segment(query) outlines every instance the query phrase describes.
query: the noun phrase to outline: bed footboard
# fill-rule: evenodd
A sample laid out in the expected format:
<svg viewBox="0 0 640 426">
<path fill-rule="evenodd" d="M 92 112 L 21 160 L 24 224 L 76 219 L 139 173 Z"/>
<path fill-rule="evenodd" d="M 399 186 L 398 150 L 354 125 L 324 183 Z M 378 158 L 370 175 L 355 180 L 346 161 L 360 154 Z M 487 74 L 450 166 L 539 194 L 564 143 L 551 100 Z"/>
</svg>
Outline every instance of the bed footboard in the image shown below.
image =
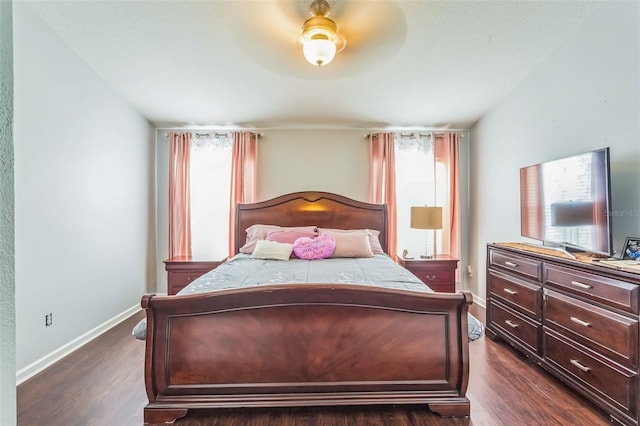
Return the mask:
<svg viewBox="0 0 640 426">
<path fill-rule="evenodd" d="M 466 393 L 469 369 L 467 327 L 467 311 L 472 299 L 470 293 L 419 293 L 353 285 L 308 284 L 298 285 L 290 284 L 171 297 L 147 295 L 141 300 L 147 316 L 145 382 L 149 402 L 144 412 L 145 423 L 172 422 L 185 415 L 189 409 L 227 407 L 273 407 L 386 404 L 425 404 L 433 411 L 443 416 L 468 416 L 470 408 Z"/>
</svg>

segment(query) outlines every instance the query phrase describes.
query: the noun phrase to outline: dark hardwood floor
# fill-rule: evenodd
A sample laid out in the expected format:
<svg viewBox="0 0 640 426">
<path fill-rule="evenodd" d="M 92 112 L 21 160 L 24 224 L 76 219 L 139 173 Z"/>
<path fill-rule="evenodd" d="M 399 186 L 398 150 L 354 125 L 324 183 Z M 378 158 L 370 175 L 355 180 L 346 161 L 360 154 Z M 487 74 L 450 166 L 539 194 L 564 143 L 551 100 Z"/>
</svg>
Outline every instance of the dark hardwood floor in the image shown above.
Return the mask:
<svg viewBox="0 0 640 426">
<path fill-rule="evenodd" d="M 587 425 L 593 426 L 610 424 L 608 417 L 536 366 L 528 362 L 506 345 L 483 338 L 470 343 L 470 379 L 467 395 L 471 402 L 471 419 L 444 419 L 419 406 L 347 407 L 276 409 L 239 409 L 192 412 L 175 424 L 192 426 L 217 425 L 303 425 L 307 426 L 360 425 Z M 48 426 L 67 425 L 90 426 L 118 426 L 139 425 L 143 424 L 143 408 L 147 402 L 143 379 L 144 343 L 133 338 L 130 333 L 133 326 L 144 314 L 139 313 L 21 385 L 17 388 L 18 410 L 18 424 L 25 426 Z M 475 312 L 476 316 L 483 318 L 483 312 Z"/>
</svg>

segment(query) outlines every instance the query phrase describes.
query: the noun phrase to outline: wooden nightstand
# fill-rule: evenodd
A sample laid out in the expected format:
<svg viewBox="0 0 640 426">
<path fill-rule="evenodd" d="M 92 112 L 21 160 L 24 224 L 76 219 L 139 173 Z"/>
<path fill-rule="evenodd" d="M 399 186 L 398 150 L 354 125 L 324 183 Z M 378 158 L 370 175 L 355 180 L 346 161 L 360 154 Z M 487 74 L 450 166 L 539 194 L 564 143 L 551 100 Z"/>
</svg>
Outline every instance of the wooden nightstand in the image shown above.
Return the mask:
<svg viewBox="0 0 640 426">
<path fill-rule="evenodd" d="M 175 295 L 183 288 L 197 278 L 214 269 L 221 264 L 225 260 L 217 261 L 194 260 L 190 257 L 181 256 L 168 259 L 164 261 L 168 277 L 168 284 L 167 291 L 168 295 Z"/>
<path fill-rule="evenodd" d="M 432 259 L 405 259 L 398 255 L 397 263 L 411 272 L 415 275 L 429 287 L 436 292 L 455 292 L 455 273 L 459 260 L 448 255 L 437 255 Z"/>
</svg>

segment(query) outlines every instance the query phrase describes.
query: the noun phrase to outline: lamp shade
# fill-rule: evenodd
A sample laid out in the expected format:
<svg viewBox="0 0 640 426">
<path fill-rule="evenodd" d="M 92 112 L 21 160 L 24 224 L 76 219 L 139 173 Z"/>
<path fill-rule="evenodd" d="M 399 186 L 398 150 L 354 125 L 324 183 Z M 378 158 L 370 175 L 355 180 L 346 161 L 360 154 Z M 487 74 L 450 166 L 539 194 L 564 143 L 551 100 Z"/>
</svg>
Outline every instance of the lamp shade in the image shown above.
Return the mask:
<svg viewBox="0 0 640 426">
<path fill-rule="evenodd" d="M 410 227 L 417 229 L 442 229 L 442 207 L 434 207 L 421 206 L 417 207 L 411 207 L 411 222 Z"/>
</svg>

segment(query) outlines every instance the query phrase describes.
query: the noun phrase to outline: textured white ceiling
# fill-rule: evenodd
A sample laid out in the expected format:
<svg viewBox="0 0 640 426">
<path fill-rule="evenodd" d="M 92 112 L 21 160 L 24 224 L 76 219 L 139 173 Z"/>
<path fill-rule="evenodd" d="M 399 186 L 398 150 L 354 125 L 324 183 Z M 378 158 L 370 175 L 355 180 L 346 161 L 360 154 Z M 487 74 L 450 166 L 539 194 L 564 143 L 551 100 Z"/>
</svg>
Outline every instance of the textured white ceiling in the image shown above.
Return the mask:
<svg viewBox="0 0 640 426">
<path fill-rule="evenodd" d="M 157 126 L 217 126 L 267 128 L 385 128 L 389 127 L 468 128 L 511 90 L 602 3 L 587 1 L 440 1 L 330 0 L 332 16 L 349 43 L 331 64 L 319 69 L 305 62 L 297 37 L 303 21 L 307 18 L 310 1 L 286 0 L 238 1 L 49 1 L 28 3 L 33 10 L 130 104 Z"/>
</svg>

